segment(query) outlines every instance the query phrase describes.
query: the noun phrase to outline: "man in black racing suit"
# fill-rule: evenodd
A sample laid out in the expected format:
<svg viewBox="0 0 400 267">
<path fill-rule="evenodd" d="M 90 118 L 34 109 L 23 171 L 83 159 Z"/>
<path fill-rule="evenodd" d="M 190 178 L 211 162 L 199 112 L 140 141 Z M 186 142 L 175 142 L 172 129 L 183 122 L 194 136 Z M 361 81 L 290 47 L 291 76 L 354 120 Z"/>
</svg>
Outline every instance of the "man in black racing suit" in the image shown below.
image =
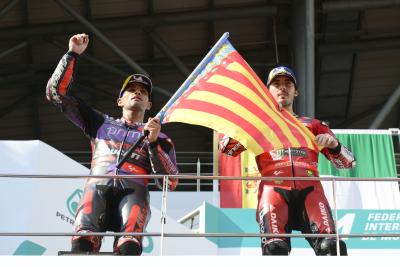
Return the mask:
<svg viewBox="0 0 400 267">
<path fill-rule="evenodd" d="M 142 175 L 154 173 L 161 174 L 174 175 L 178 173 L 173 143 L 166 135 L 160 132 L 161 126 L 159 118 L 149 118 L 148 123 L 143 123 L 145 111 L 151 108 L 150 96 L 152 89 L 152 82 L 147 76 L 139 74 L 133 74 L 126 79 L 121 89 L 117 103 L 122 109 L 122 118 L 115 119 L 91 108 L 80 99 L 72 94 L 71 90 L 75 68 L 80 55 L 85 51 L 89 42 L 89 37 L 85 34 L 78 34 L 71 37 L 69 41 L 69 50 L 62 58 L 47 84 L 46 93 L 47 99 L 60 108 L 66 117 L 82 130 L 91 142 L 92 152 L 91 175 L 133 174 Z M 77 211 L 75 223 L 75 229 L 76 233 L 113 231 L 130 233 L 135 232 L 143 233 L 150 218 L 149 195 L 147 187 L 147 179 L 127 178 L 98 179 L 92 178 L 87 180 L 82 198 Z M 121 236 L 114 239 L 114 252 L 120 255 L 142 255 L 142 236 Z M 101 246 L 102 236 L 73 236 L 72 241 L 72 252 L 98 252 Z M 116 167 L 126 152 L 139 138 L 143 130 L 147 130 L 149 134 L 135 150 L 120 168 Z M 169 179 L 169 188 L 174 189 L 178 183 L 177 179 Z"/>
</svg>

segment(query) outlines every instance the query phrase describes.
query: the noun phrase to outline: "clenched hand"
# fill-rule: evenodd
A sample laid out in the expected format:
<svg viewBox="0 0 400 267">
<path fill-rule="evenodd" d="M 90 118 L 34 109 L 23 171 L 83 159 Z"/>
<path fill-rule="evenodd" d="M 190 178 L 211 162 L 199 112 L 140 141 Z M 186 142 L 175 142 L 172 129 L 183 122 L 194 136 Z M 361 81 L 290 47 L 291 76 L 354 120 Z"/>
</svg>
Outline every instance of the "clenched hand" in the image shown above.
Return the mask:
<svg viewBox="0 0 400 267">
<path fill-rule="evenodd" d="M 72 51 L 80 55 L 81 54 L 85 51 L 88 45 L 89 41 L 89 37 L 87 34 L 83 33 L 81 34 L 77 34 L 72 36 L 69 41 L 69 51 Z"/>
</svg>

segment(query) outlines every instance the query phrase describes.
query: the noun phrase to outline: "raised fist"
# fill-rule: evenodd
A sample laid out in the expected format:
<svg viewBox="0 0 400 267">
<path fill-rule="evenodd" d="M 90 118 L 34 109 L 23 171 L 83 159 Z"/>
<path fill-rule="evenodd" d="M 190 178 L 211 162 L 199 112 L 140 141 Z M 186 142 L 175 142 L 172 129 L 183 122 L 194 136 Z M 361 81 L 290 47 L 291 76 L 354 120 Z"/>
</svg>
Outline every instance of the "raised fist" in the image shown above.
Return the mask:
<svg viewBox="0 0 400 267">
<path fill-rule="evenodd" d="M 69 41 L 69 51 L 72 51 L 78 54 L 82 54 L 86 49 L 88 45 L 89 41 L 89 37 L 87 34 L 81 33 L 83 34 L 77 34 L 72 36 Z"/>
</svg>

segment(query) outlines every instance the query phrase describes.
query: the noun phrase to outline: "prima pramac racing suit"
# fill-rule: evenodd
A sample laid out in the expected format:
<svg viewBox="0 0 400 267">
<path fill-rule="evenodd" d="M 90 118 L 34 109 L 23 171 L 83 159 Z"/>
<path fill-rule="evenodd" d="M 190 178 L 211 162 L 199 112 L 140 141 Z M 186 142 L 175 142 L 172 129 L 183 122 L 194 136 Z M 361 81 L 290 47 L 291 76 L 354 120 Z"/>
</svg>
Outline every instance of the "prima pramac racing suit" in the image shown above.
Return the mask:
<svg viewBox="0 0 400 267">
<path fill-rule="evenodd" d="M 328 201 L 325 196 L 321 182 L 316 180 L 309 181 L 262 180 L 259 185 L 257 213 L 256 218 L 259 224 L 261 233 L 267 233 L 280 234 L 289 233 L 293 230 L 299 230 L 305 233 L 332 234 L 336 232 Z M 265 177 L 318 177 L 318 152 L 305 148 L 291 148 L 269 151 L 257 156 L 256 161 L 261 175 Z M 331 161 L 336 168 L 351 168 L 355 166 L 355 159 L 352 153 L 344 146 L 339 143 L 338 147 L 332 149 L 324 148 L 320 151 Z M 269 238 L 263 237 L 261 241 L 263 255 L 288 255 L 291 249 L 290 238 Z M 322 238 L 307 238 L 316 255 L 336 255 L 336 239 Z M 296 118 L 302 123 L 316 136 L 320 134 L 328 134 L 336 138 L 327 125 L 319 120 L 305 117 Z M 236 156 L 246 149 L 237 141 L 228 137 L 220 141 L 220 151 L 230 156 Z M 340 255 L 347 255 L 346 244 L 340 240 Z"/>
<path fill-rule="evenodd" d="M 116 169 L 116 164 L 123 157 L 125 152 L 140 138 L 144 123 L 130 124 L 122 119 L 115 119 L 99 112 L 86 105 L 84 101 L 72 95 L 70 88 L 73 84 L 73 75 L 79 55 L 73 52 L 69 52 L 63 56 L 48 83 L 46 93 L 47 99 L 60 108 L 66 117 L 82 130 L 90 140 L 92 149 L 91 174 L 96 175 L 131 174 L 143 175 L 148 174 L 167 174 L 174 175 L 178 173 L 176 163 L 174 146 L 170 139 L 164 134 L 160 133 L 157 141 L 152 143 L 145 139 L 136 149 L 121 167 L 120 169 Z M 75 225 L 75 232 L 103 232 L 107 230 L 112 230 L 120 232 L 143 232 L 150 218 L 149 199 L 149 193 L 147 187 L 147 179 L 121 178 L 100 179 L 90 178 L 86 183 L 83 196 L 77 210 Z M 115 237 L 114 253 L 140 255 L 142 251 L 142 237 L 138 236 Z M 73 236 L 72 241 L 72 250 L 77 252 L 86 251 L 98 252 L 100 248 L 102 238 L 98 236 Z M 126 249 L 125 244 L 133 245 L 134 249 L 125 253 L 122 248 Z"/>
</svg>

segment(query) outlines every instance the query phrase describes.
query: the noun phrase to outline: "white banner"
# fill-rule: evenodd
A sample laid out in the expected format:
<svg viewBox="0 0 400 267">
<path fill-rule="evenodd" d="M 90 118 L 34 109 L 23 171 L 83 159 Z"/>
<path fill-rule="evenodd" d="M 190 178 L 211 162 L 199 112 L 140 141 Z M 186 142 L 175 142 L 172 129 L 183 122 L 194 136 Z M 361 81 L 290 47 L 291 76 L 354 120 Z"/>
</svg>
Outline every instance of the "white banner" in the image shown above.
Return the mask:
<svg viewBox="0 0 400 267">
<path fill-rule="evenodd" d="M 0 232 L 7 233 L 33 233 L 37 232 L 56 233 L 72 233 L 76 209 L 83 192 L 84 179 L 56 179 L 0 178 L 0 211 L 2 215 L 0 222 Z M 58 175 L 62 174 L 75 175 L 88 175 L 89 170 L 43 142 L 37 141 L 0 141 L 0 174 L 29 174 Z M 0 236 L 0 255 L 57 255 L 59 251 L 69 251 L 71 246 L 71 236 L 58 237 L 50 236 L 46 237 L 40 236 L 35 237 L 25 236 L 10 237 Z M 201 205 L 205 199 L 211 201 L 212 193 L 204 193 L 189 197 L 188 193 L 168 192 L 168 211 L 173 217 L 168 216 L 164 228 L 165 232 L 191 233 L 188 228 L 176 222 L 178 218 Z M 164 238 L 163 255 L 202 255 L 206 253 L 215 254 L 216 245 L 204 238 L 169 238 Z M 161 192 L 151 192 L 151 205 L 152 215 L 147 228 L 147 232 L 161 233 Z M 161 241 L 159 237 L 145 237 L 143 242 L 144 248 L 144 255 L 160 255 Z M 101 251 L 106 252 L 112 252 L 113 237 L 105 237 Z"/>
</svg>

